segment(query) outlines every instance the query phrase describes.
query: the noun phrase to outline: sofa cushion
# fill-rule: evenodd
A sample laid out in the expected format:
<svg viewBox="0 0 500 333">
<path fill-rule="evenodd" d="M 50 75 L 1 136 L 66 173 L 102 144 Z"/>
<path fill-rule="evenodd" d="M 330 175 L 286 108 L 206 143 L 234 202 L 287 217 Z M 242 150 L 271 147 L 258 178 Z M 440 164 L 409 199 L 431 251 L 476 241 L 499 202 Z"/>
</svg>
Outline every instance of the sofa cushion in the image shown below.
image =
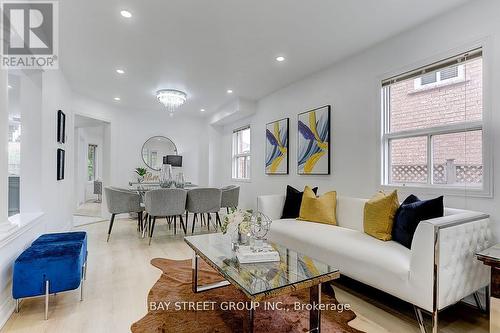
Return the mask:
<svg viewBox="0 0 500 333">
<path fill-rule="evenodd" d="M 285 201 L 283 209 L 282 218 L 295 218 L 299 217 L 299 215 L 303 194 L 303 192 L 299 191 L 288 184 L 287 188 Z M 311 190 L 316 194 L 318 189 L 317 186 Z"/>
<path fill-rule="evenodd" d="M 368 199 L 355 198 L 342 196 L 338 196 L 337 199 L 337 210 L 336 208 L 337 225 L 343 227 L 363 232 L 363 214 L 364 206 Z"/>
<path fill-rule="evenodd" d="M 397 243 L 392 241 L 382 242 L 360 231 L 330 225 L 286 219 L 274 221 L 271 226 L 269 240 L 288 247 L 339 269 L 342 274 L 390 293 L 396 293 L 407 287 L 409 275 L 411 251 Z"/>
<path fill-rule="evenodd" d="M 393 223 L 395 214 L 399 207 L 399 203 L 396 189 L 393 192 L 387 195 L 382 192 L 380 192 L 373 197 L 368 201 L 366 203 L 364 207 L 364 220 L 363 224 L 365 233 L 378 239 L 384 241 L 391 240 L 392 236 Z"/>
<path fill-rule="evenodd" d="M 334 191 L 328 192 L 318 197 L 316 195 L 311 189 L 311 188 L 306 185 L 303 196 L 298 220 L 337 225 L 336 218 L 336 192 Z"/>
<path fill-rule="evenodd" d="M 442 217 L 444 213 L 443 196 L 433 199 L 420 201 L 417 197 L 413 196 L 406 199 L 400 207 L 397 212 L 395 219 L 392 236 L 394 241 L 395 241 L 410 249 L 413 238 L 413 236 L 418 225 L 421 221 L 439 217 Z"/>
</svg>

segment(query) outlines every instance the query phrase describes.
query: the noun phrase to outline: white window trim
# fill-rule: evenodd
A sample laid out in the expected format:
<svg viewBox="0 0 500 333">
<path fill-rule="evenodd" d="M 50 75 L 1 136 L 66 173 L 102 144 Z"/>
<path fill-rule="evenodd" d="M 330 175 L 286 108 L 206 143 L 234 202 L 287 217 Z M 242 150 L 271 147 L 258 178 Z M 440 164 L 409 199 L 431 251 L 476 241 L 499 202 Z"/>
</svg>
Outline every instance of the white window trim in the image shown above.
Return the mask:
<svg viewBox="0 0 500 333">
<path fill-rule="evenodd" d="M 486 37 L 444 52 L 428 58 L 386 73 L 379 75 L 373 83 L 376 90 L 376 98 L 375 102 L 378 107 L 378 127 L 380 141 L 377 145 L 378 156 L 380 156 L 379 171 L 377 174 L 377 181 L 381 189 L 388 190 L 401 189 L 429 194 L 456 196 L 463 196 L 485 198 L 493 198 L 493 187 L 494 179 L 492 171 L 493 169 L 493 154 L 491 114 L 491 99 L 492 95 L 491 84 L 492 76 L 491 72 L 493 67 L 491 55 L 491 37 Z M 483 185 L 481 190 L 464 184 L 461 188 L 452 187 L 441 184 L 427 185 L 429 184 L 387 184 L 385 181 L 387 160 L 388 156 L 387 151 L 386 142 L 383 137 L 388 125 L 388 120 L 386 116 L 383 112 L 384 108 L 380 83 L 387 77 L 393 77 L 405 72 L 439 61 L 476 48 L 482 48 L 483 53 L 482 57 L 483 61 L 483 103 L 482 126 L 483 139 L 482 143 L 483 155 Z"/>
<path fill-rule="evenodd" d="M 250 140 L 251 142 L 251 129 L 250 125 L 246 125 L 233 130 L 232 137 L 232 146 L 231 169 L 231 177 L 232 181 L 239 182 L 247 182 L 247 183 L 251 182 L 251 161 L 250 163 L 250 167 L 248 171 L 248 178 L 239 178 L 235 177 L 235 165 L 237 158 L 244 157 L 251 157 L 252 146 L 250 142 L 250 152 L 243 153 L 236 153 L 237 145 L 237 141 L 236 143 L 237 138 L 236 133 L 243 130 L 250 129 Z"/>
</svg>

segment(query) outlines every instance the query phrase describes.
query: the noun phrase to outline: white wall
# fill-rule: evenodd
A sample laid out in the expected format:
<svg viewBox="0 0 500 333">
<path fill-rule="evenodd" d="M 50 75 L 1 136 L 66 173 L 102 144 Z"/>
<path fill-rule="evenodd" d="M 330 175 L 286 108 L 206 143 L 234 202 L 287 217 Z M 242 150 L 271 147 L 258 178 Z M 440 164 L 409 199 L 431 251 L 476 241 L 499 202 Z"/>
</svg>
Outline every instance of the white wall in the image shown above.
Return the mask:
<svg viewBox="0 0 500 333">
<path fill-rule="evenodd" d="M 112 107 L 80 96 L 75 99 L 75 112 L 85 116 L 110 122 L 111 159 L 110 176 L 109 184 L 103 185 L 128 186 L 128 182 L 135 179 L 133 170 L 138 167 L 144 167 L 141 154 L 142 146 L 150 137 L 159 135 L 171 138 L 177 146 L 178 154 L 183 155 L 183 170 L 186 180 L 197 184 L 206 185 L 208 181 L 208 158 L 206 152 L 208 144 L 206 127 L 202 118 L 177 114 L 172 118 L 165 112 L 122 109 L 118 106 Z"/>
<path fill-rule="evenodd" d="M 270 193 L 284 193 L 286 184 L 302 187 L 307 184 L 318 185 L 321 193 L 335 188 L 341 195 L 369 197 L 380 188 L 380 141 L 379 92 L 381 79 L 389 73 L 395 73 L 408 67 L 423 64 L 437 56 L 472 45 L 477 41 L 486 39 L 484 54 L 485 92 L 485 113 L 490 108 L 492 118 L 487 121 L 492 130 L 488 139 L 495 153 L 498 149 L 498 134 L 500 130 L 500 114 L 496 111 L 500 105 L 500 95 L 495 93 L 500 87 L 500 53 L 498 49 L 500 41 L 500 21 L 498 17 L 500 1 L 476 1 L 377 45 L 362 53 L 335 64 L 329 68 L 273 93 L 259 101 L 257 113 L 246 121 L 252 127 L 252 183 L 242 183 L 241 204 L 246 207 L 255 207 L 256 195 Z M 326 104 L 332 104 L 332 174 L 328 176 L 296 176 L 297 114 Z M 266 176 L 264 171 L 265 145 L 265 123 L 285 117 L 290 117 L 290 176 Z M 217 158 L 212 159 L 211 169 L 222 170 L 212 182 L 216 183 L 230 183 L 231 169 L 230 157 L 232 129 L 244 125 L 245 120 L 216 130 L 222 150 Z M 497 235 L 500 235 L 499 215 L 500 207 L 497 195 L 493 198 L 476 198 L 468 196 L 445 196 L 447 206 L 479 210 L 491 214 Z M 401 200 L 410 192 L 426 197 L 434 194 L 415 191 L 400 191 Z M 494 175 L 500 175 L 500 164 L 495 162 Z M 500 177 L 496 177 L 493 182 L 497 189 L 500 184 Z M 287 65 L 293 66 L 292 58 Z"/>
<path fill-rule="evenodd" d="M 73 157 L 72 110 L 72 93 L 61 71 L 45 71 L 41 77 L 41 84 L 39 78 L 21 84 L 21 88 L 29 86 L 26 94 L 36 96 L 37 105 L 31 105 L 28 100 L 24 106 L 29 109 L 22 109 L 22 116 L 28 116 L 22 119 L 23 130 L 21 147 L 22 161 L 25 165 L 21 167 L 21 177 L 26 174 L 27 178 L 23 186 L 27 201 L 21 206 L 21 213 L 22 217 L 17 219 L 18 224 L 6 237 L 3 233 L 0 238 L 0 325 L 1 327 L 13 311 L 14 303 L 11 297 L 12 265 L 16 257 L 39 235 L 46 232 L 68 230 L 72 224 L 73 192 L 73 175 L 72 171 Z M 56 117 L 58 109 L 62 109 L 67 115 L 67 143 L 63 147 L 66 151 L 66 179 L 62 181 L 56 181 L 56 151 L 59 146 L 56 142 Z M 31 217 L 32 213 L 41 212 L 45 213 L 34 221 Z M 0 213 L 0 219 L 4 219 L 3 204 Z M 7 89 L 4 85 L 0 83 L 0 90 Z M 26 145 L 26 141 L 38 144 Z M 29 111 L 40 113 L 29 115 Z M 21 91 L 21 100 L 25 91 Z"/>
</svg>

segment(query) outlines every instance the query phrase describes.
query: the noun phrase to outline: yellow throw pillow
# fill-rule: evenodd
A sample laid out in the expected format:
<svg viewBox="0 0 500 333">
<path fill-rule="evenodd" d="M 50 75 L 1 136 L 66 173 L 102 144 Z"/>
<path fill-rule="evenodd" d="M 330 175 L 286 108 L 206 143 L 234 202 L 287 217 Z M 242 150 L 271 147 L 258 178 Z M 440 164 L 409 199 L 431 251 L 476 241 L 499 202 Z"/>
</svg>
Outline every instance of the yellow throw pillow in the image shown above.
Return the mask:
<svg viewBox="0 0 500 333">
<path fill-rule="evenodd" d="M 387 195 L 382 192 L 378 193 L 367 202 L 365 203 L 364 210 L 364 232 L 380 240 L 387 241 L 392 239 L 392 233 L 393 223 L 396 212 L 399 207 L 399 203 L 396 189 L 393 192 Z"/>
<path fill-rule="evenodd" d="M 337 225 L 336 218 L 336 192 L 334 191 L 329 192 L 317 197 L 312 190 L 307 185 L 304 190 L 299 216 L 299 220 L 322 223 L 326 224 Z"/>
</svg>

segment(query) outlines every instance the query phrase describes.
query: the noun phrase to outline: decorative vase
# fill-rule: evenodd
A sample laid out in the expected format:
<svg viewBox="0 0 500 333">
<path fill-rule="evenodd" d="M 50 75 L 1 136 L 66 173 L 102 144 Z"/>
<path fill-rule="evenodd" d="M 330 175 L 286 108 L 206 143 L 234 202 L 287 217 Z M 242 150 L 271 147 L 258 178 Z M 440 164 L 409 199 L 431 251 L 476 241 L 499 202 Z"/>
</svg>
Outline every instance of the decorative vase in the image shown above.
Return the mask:
<svg viewBox="0 0 500 333">
<path fill-rule="evenodd" d="M 175 185 L 178 188 L 184 188 L 185 186 L 185 182 L 184 177 L 182 172 L 180 172 L 177 176 L 176 178 Z"/>
<path fill-rule="evenodd" d="M 160 186 L 163 188 L 171 188 L 174 182 L 173 179 L 172 168 L 170 164 L 163 164 L 160 176 Z"/>
<path fill-rule="evenodd" d="M 249 234 L 241 232 L 239 226 L 238 227 L 234 232 L 231 237 L 231 247 L 233 251 L 236 251 L 240 246 L 244 246 L 249 244 L 250 237 Z"/>
</svg>

